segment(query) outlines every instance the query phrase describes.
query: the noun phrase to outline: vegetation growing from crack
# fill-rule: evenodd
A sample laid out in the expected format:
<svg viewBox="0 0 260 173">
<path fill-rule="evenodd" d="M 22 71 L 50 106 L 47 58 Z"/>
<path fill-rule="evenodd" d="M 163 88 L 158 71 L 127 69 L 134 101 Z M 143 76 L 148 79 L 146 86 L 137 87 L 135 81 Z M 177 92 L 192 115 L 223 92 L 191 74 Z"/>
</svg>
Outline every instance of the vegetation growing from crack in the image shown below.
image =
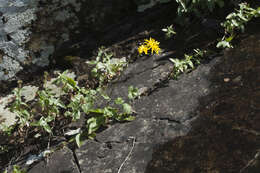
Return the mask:
<svg viewBox="0 0 260 173">
<path fill-rule="evenodd" d="M 224 7 L 225 3 L 224 0 L 184 0 L 186 1 L 181 0 L 177 0 L 175 1 L 179 4 L 177 12 L 178 16 L 182 16 L 188 13 L 194 13 L 196 16 L 200 17 L 206 12 L 213 12 L 214 8 L 219 7 L 221 8 Z"/>
<path fill-rule="evenodd" d="M 101 85 L 102 87 L 105 83 L 109 82 L 117 76 L 120 75 L 120 74 L 127 65 L 127 62 L 125 57 L 121 58 L 122 59 L 114 58 L 113 59 L 113 54 L 103 47 L 101 47 L 98 52 L 98 54 L 96 58 L 96 60 L 86 62 L 89 64 L 95 65 L 95 66 L 92 70 L 92 75 L 98 79 L 100 87 Z"/>
<path fill-rule="evenodd" d="M 20 86 L 13 91 L 15 95 L 15 100 L 10 109 L 17 114 L 17 125 L 8 127 L 4 126 L 4 131 L 10 136 L 16 128 L 22 134 L 26 134 L 30 132 L 29 128 L 34 128 L 34 137 L 37 138 L 47 134 L 51 139 L 55 134 L 54 130 L 56 122 L 65 117 L 71 121 L 79 121 L 83 116 L 86 120 L 85 125 L 75 130 L 71 130 L 64 135 L 72 136 L 71 141 L 75 142 L 80 147 L 82 137 L 94 138 L 96 133 L 100 128 L 108 125 L 114 121 L 130 121 L 135 118 L 131 115 L 135 112 L 130 105 L 121 98 L 111 100 L 105 93 L 101 87 L 112 80 L 122 72 L 127 65 L 126 58 L 117 59 L 113 58 L 113 54 L 103 47 L 100 48 L 96 59 L 87 63 L 95 65 L 92 71 L 92 76 L 98 80 L 99 89 L 89 89 L 78 86 L 77 81 L 67 76 L 67 71 L 60 73 L 58 78 L 54 83 L 58 86 L 62 86 L 62 89 L 65 93 L 65 97 L 57 97 L 50 89 L 44 89 L 37 92 L 37 100 L 30 105 L 24 101 L 21 95 L 22 87 Z M 230 43 L 233 39 L 237 31 L 244 31 L 245 25 L 250 20 L 255 17 L 259 17 L 260 9 L 251 9 L 248 4 L 243 3 L 239 5 L 240 9 L 227 16 L 226 21 L 221 24 L 225 29 L 225 35 L 216 47 L 233 47 Z M 194 69 L 209 52 L 197 49 L 194 49 L 194 54 L 185 54 L 183 59 L 170 58 L 170 61 L 174 64 L 172 74 L 173 79 L 177 79 L 180 74 L 188 72 Z M 183 13 L 194 12 L 198 16 L 202 16 L 200 10 L 206 9 L 212 11 L 216 6 L 223 7 L 224 0 L 208 1 L 203 0 L 195 1 L 181 1 L 176 0 L 180 5 L 178 11 L 179 14 Z M 153 55 L 153 53 L 159 54 L 160 51 L 159 42 L 151 38 L 147 40 L 138 48 L 139 54 L 148 54 L 149 49 Z M 131 101 L 140 96 L 137 88 L 130 86 L 128 96 Z M 169 38 L 176 34 L 172 25 L 162 30 L 166 33 L 166 37 Z M 101 97 L 104 101 L 109 102 L 108 106 L 95 108 L 96 103 Z M 8 147 L 1 145 L 0 152 L 8 152 Z M 198 4 L 202 5 L 198 9 Z"/>
<path fill-rule="evenodd" d="M 167 27 L 162 29 L 163 32 L 165 32 L 165 36 L 167 40 L 168 39 L 172 37 L 172 36 L 177 34 L 174 30 L 173 25 L 169 25 L 171 26 L 167 26 Z"/>
<path fill-rule="evenodd" d="M 131 106 L 121 98 L 113 100 L 106 94 L 103 85 L 112 80 L 115 76 L 120 74 L 120 73 L 127 64 L 125 59 L 120 59 L 110 58 L 113 56 L 107 53 L 105 49 L 100 49 L 97 57 L 95 61 L 89 62 L 95 65 L 92 75 L 99 80 L 99 87 L 95 89 L 80 87 L 76 81 L 68 76 L 68 70 L 58 74 L 57 79 L 52 83 L 61 88 L 65 95 L 57 96 L 52 90 L 42 87 L 44 88 L 37 92 L 35 100 L 31 103 L 25 102 L 21 94 L 22 88 L 21 81 L 18 88 L 13 91 L 15 98 L 9 109 L 17 114 L 17 123 L 11 126 L 3 128 L 7 135 L 12 135 L 17 130 L 19 134 L 27 136 L 32 133 L 34 138 L 38 138 L 48 136 L 49 140 L 58 135 L 69 136 L 70 138 L 69 142 L 75 141 L 79 148 L 81 144 L 81 138 L 82 136 L 93 139 L 95 137 L 96 133 L 101 127 L 105 127 L 114 122 L 131 121 L 135 119 L 133 115 L 134 112 Z M 56 123 L 62 120 L 73 122 L 79 121 L 83 117 L 85 120 L 85 125 L 75 130 L 71 129 L 67 132 L 62 134 L 57 134 Z M 129 93 L 129 99 L 134 99 L 136 96 L 136 88 L 130 88 Z M 1 152 L 8 152 L 9 148 L 1 147 Z M 104 102 L 103 106 L 96 107 L 97 103 Z M 45 73 L 45 78 L 44 83 L 46 83 L 49 75 Z"/>
<path fill-rule="evenodd" d="M 97 96 L 99 95 L 106 100 L 111 101 L 109 97 L 105 94 L 102 88 L 99 88 L 95 90 L 91 89 L 86 89 L 82 87 L 77 86 L 76 81 L 66 76 L 66 71 L 60 74 L 58 79 L 54 81 L 58 85 L 62 84 L 62 89 L 70 95 L 70 100 L 71 100 L 67 106 L 67 111 L 63 114 L 67 117 L 71 117 L 73 121 L 74 120 L 79 120 L 81 116 L 82 112 L 87 116 L 86 126 L 87 130 L 86 132 L 79 131 L 75 138 L 78 146 L 80 146 L 79 138 L 82 133 L 87 134 L 88 137 L 92 138 L 95 136 L 95 132 L 102 126 L 106 126 L 106 124 L 114 120 L 117 121 L 130 121 L 134 120 L 134 117 L 130 115 L 133 113 L 131 106 L 127 103 L 121 98 L 118 98 L 112 102 L 122 107 L 122 112 L 120 112 L 120 109 L 115 107 L 110 106 L 106 106 L 102 108 L 94 108 L 95 104 L 99 97 Z"/>
<path fill-rule="evenodd" d="M 209 54 L 209 52 L 204 50 L 196 49 L 194 49 L 194 53 L 190 55 L 186 54 L 184 54 L 184 59 L 176 59 L 171 58 L 169 59 L 174 65 L 173 69 L 172 74 L 173 79 L 178 79 L 178 76 L 183 73 L 189 72 L 189 71 L 194 69 L 195 67 L 196 66 L 200 64 L 202 59 Z"/>
<path fill-rule="evenodd" d="M 231 46 L 231 41 L 233 40 L 235 36 L 237 31 L 245 32 L 245 26 L 248 22 L 254 18 L 260 17 L 260 7 L 259 7 L 256 9 L 251 8 L 248 3 L 240 3 L 239 6 L 240 7 L 239 9 L 235 9 L 235 11 L 231 13 L 226 17 L 226 21 L 220 24 L 225 28 L 225 34 L 221 40 L 221 41 L 218 42 L 217 47 L 220 48 L 233 48 L 232 44 Z"/>
<path fill-rule="evenodd" d="M 27 171 L 23 169 L 22 170 L 19 166 L 15 165 L 13 167 L 12 173 L 26 173 Z M 8 173 L 8 171 L 6 170 L 2 173 Z"/>
<path fill-rule="evenodd" d="M 242 3 L 238 4 L 239 7 L 239 9 L 234 9 L 234 12 L 233 12 L 226 16 L 226 20 L 220 24 L 224 28 L 225 32 L 224 36 L 218 42 L 216 46 L 218 48 L 233 48 L 232 44 L 231 43 L 234 39 L 238 31 L 244 32 L 245 30 L 245 25 L 254 18 L 260 17 L 260 7 L 259 7 L 255 9 L 250 7 L 251 6 L 247 3 Z M 175 1 L 179 4 L 177 12 L 178 16 L 175 20 L 178 23 L 182 25 L 186 23 L 184 18 L 191 14 L 195 14 L 198 18 L 202 18 L 209 12 L 213 12 L 213 11 L 216 7 L 220 7 L 220 8 L 224 7 L 226 2 L 222 0 L 207 0 L 209 1 L 202 0 L 190 1 L 192 0 L 185 1 L 181 0 L 177 0 Z M 173 30 L 173 25 L 171 25 L 161 30 L 163 30 L 166 34 L 166 38 L 170 38 L 177 33 Z M 235 5 L 238 3 L 232 1 L 230 1 L 231 4 Z"/>
</svg>

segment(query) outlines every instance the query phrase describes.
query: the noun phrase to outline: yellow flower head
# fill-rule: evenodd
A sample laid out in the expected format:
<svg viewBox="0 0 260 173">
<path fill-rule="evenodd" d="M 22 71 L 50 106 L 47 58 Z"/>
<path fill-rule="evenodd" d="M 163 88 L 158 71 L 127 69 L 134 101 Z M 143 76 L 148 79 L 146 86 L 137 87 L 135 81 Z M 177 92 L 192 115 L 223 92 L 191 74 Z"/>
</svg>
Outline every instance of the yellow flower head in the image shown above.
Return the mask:
<svg viewBox="0 0 260 173">
<path fill-rule="evenodd" d="M 152 55 L 155 50 L 156 54 L 159 54 L 160 49 L 159 44 L 161 43 L 152 38 L 148 39 L 150 40 L 146 39 L 145 42 L 145 43 L 149 50 L 150 48 L 151 50 Z"/>
<path fill-rule="evenodd" d="M 148 54 L 148 50 L 151 50 L 151 54 L 153 54 L 155 52 L 157 54 L 159 54 L 160 49 L 159 44 L 159 42 L 152 38 L 148 39 L 150 40 L 146 39 L 145 40 L 144 44 L 142 44 L 142 45 L 138 47 L 138 51 L 140 55 L 141 54 L 144 52 L 146 54 Z"/>
<path fill-rule="evenodd" d="M 146 54 L 148 54 L 148 48 L 144 45 L 142 45 L 138 47 L 138 51 L 140 55 L 141 54 L 144 52 Z"/>
</svg>

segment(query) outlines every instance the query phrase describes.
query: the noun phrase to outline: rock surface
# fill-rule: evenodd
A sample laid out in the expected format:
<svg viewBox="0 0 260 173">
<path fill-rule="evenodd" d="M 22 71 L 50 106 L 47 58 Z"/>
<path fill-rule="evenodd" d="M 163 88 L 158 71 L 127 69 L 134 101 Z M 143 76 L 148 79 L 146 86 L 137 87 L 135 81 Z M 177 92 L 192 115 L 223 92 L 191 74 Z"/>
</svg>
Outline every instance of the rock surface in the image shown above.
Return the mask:
<svg viewBox="0 0 260 173">
<path fill-rule="evenodd" d="M 208 63 L 201 65 L 191 73 L 182 75 L 178 81 L 170 80 L 164 80 L 171 65 L 168 61 L 158 61 L 161 57 L 153 56 L 149 58 L 144 57 L 129 66 L 120 79 L 109 86 L 110 96 L 127 98 L 127 89 L 129 85 L 140 88 L 147 87 L 147 94 L 133 102 L 134 108 L 137 113 L 136 120 L 131 122 L 114 124 L 98 134 L 95 141 L 89 140 L 85 141 L 81 148 L 74 150 L 80 172 L 97 172 L 112 173 L 116 172 L 125 173 L 133 172 L 138 173 L 146 173 L 193 172 L 237 172 L 243 172 L 258 171 L 259 149 L 259 119 L 257 112 L 259 105 L 259 49 L 259 35 L 255 34 L 244 39 L 238 48 L 231 51 L 225 51 L 224 56 L 215 58 Z M 224 78 L 231 78 L 227 83 Z M 50 163 L 57 160 L 49 159 Z"/>
<path fill-rule="evenodd" d="M 132 143 L 131 137 L 136 139 L 134 148 L 130 158 L 122 168 L 121 173 L 125 173 L 132 172 L 141 173 L 145 172 L 145 167 L 152 158 L 151 154 L 154 147 L 171 139 L 187 134 L 190 129 L 190 123 L 195 120 L 197 115 L 196 110 L 199 98 L 208 94 L 210 90 L 209 79 L 209 75 L 210 69 L 214 67 L 218 62 L 220 58 L 217 58 L 207 65 L 202 65 L 192 73 L 182 76 L 180 81 L 170 81 L 163 86 L 158 84 L 167 76 L 163 72 L 168 73 L 171 64 L 166 61 L 159 63 L 157 61 L 160 57 L 155 56 L 148 58 L 144 58 L 129 66 L 125 73 L 119 81 L 111 85 L 111 94 L 114 98 L 119 96 L 125 98 L 127 97 L 127 88 L 131 85 L 139 87 L 147 87 L 150 92 L 148 96 L 144 96 L 134 102 L 134 108 L 137 113 L 137 118 L 132 122 L 114 125 L 97 135 L 97 142 L 88 142 L 79 149 L 76 150 L 76 155 L 79 161 L 82 172 L 117 172 L 127 155 L 131 151 Z M 100 154 L 103 150 L 106 151 L 101 158 Z"/>
<path fill-rule="evenodd" d="M 118 0 L 111 0 L 105 2 L 101 0 L 90 1 L 78 0 L 67 0 L 65 1 L 51 0 L 47 2 L 39 0 L 1 0 L 0 3 L 0 59 L 0 81 L 2 80 L 13 79 L 17 73 L 25 68 L 29 68 L 30 71 L 34 71 L 37 67 L 48 66 L 56 50 L 65 51 L 61 49 L 57 49 L 64 43 L 69 41 L 78 40 L 83 37 L 91 42 L 89 36 L 100 32 L 109 25 L 115 23 L 120 19 L 136 11 L 136 6 L 132 0 L 128 0 L 123 3 Z M 71 47 L 75 46 L 70 41 Z M 125 15 L 121 15 L 123 11 Z M 85 48 L 89 48 L 87 44 Z"/>
<path fill-rule="evenodd" d="M 29 172 L 42 173 L 78 173 L 80 172 L 74 159 L 73 154 L 71 150 L 65 147 L 65 148 L 62 149 L 58 151 L 51 155 L 50 160 L 51 161 L 47 163 L 44 161 L 42 161 L 32 168 Z"/>
<path fill-rule="evenodd" d="M 258 31 L 258 34 L 251 35 L 246 38 L 233 50 L 225 51 L 225 55 L 215 69 L 211 69 L 212 78 L 208 80 L 215 89 L 215 90 L 206 96 L 199 99 L 200 106 L 198 110 L 199 118 L 193 122 L 192 129 L 187 135 L 171 140 L 155 149 L 153 153 L 153 158 L 148 164 L 145 172 L 150 173 L 189 172 L 187 173 L 198 172 L 228 172 L 252 173 L 260 171 L 259 162 L 259 150 L 260 142 L 259 137 L 260 133 L 259 128 L 260 121 L 259 116 L 259 109 L 260 105 L 259 96 L 260 80 L 259 76 L 260 72 L 260 65 L 259 60 L 260 50 L 259 43 L 260 35 Z M 228 78 L 231 80 L 226 80 Z"/>
</svg>

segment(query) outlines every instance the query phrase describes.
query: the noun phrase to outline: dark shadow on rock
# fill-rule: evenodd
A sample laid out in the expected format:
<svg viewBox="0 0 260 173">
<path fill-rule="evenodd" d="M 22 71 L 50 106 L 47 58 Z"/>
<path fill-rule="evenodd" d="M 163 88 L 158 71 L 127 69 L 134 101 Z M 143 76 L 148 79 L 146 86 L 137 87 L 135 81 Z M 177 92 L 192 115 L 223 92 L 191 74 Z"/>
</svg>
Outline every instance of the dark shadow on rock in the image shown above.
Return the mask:
<svg viewBox="0 0 260 173">
<path fill-rule="evenodd" d="M 211 90 L 210 94 L 200 99 L 200 105 L 198 109 L 199 117 L 192 124 L 192 129 L 186 136 L 178 137 L 154 149 L 152 159 L 147 166 L 145 173 L 238 173 L 249 173 L 260 172 L 259 158 L 260 140 L 260 61 L 260 49 L 259 45 L 260 35 L 258 29 L 259 23 L 253 29 L 247 31 L 247 36 L 239 43 L 238 47 L 232 50 L 226 50 L 221 62 L 211 70 Z"/>
</svg>

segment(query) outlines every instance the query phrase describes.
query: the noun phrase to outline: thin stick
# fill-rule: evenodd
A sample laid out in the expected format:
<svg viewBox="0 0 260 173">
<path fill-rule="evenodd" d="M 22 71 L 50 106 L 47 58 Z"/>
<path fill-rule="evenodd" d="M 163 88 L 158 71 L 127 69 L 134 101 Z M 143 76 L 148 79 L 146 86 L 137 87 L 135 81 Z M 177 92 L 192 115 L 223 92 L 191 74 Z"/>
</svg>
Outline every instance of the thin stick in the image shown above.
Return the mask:
<svg viewBox="0 0 260 173">
<path fill-rule="evenodd" d="M 127 156 L 121 165 L 118 171 L 118 173 L 120 173 L 121 170 L 126 161 L 128 160 L 134 148 L 135 144 L 135 139 L 136 141 L 135 137 L 132 137 L 133 140 L 133 144 L 131 149 Z"/>
</svg>

